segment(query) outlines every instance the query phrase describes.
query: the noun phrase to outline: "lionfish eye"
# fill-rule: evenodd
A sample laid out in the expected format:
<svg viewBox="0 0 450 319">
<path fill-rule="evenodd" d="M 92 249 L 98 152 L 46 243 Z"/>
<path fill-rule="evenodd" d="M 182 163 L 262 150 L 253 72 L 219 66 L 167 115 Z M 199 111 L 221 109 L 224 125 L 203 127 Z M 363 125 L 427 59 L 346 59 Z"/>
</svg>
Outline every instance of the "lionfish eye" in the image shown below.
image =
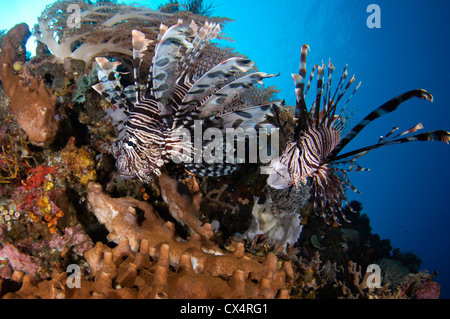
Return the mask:
<svg viewBox="0 0 450 319">
<path fill-rule="evenodd" d="M 123 139 L 123 144 L 122 144 L 125 149 L 133 149 L 135 145 L 134 141 L 126 139 L 124 141 Z"/>
</svg>

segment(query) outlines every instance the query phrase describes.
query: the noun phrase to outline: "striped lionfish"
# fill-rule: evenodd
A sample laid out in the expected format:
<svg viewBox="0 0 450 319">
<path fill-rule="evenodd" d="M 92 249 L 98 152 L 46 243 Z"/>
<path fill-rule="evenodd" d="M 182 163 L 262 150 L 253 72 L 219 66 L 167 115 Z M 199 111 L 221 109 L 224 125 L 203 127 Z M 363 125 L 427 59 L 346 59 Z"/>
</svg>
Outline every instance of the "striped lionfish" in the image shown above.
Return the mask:
<svg viewBox="0 0 450 319">
<path fill-rule="evenodd" d="M 338 113 L 338 105 L 347 91 L 355 81 L 354 75 L 349 80 L 346 66 L 334 92 L 331 87 L 334 65 L 330 62 L 327 69 L 324 64 L 314 66 L 310 74 L 308 82 L 306 82 L 306 56 L 309 49 L 308 45 L 302 45 L 299 74 L 293 74 L 297 101 L 295 111 L 295 127 L 293 135 L 280 157 L 270 163 L 271 172 L 267 180 L 269 186 L 270 202 L 273 211 L 282 215 L 287 212 L 298 211 L 300 206 L 304 204 L 305 188 L 309 196 L 313 196 L 313 209 L 329 223 L 332 219 L 340 225 L 338 216 L 347 221 L 343 213 L 342 204 L 346 203 L 349 208 L 346 195 L 346 187 L 358 192 L 350 182 L 346 172 L 367 170 L 357 165 L 356 160 L 370 151 L 384 146 L 415 141 L 428 141 L 432 140 L 450 142 L 450 133 L 440 130 L 423 133 L 415 133 L 423 128 L 421 123 L 406 131 L 395 134 L 398 127 L 394 128 L 383 137 L 375 144 L 348 152 L 343 153 L 343 148 L 352 141 L 354 137 L 370 123 L 376 119 L 388 113 L 395 111 L 400 104 L 414 97 L 433 102 L 433 96 L 425 90 L 417 89 L 406 92 L 386 102 L 368 115 L 349 131 L 346 135 L 342 137 L 347 119 L 344 111 L 350 100 L 361 84 L 359 83 Z M 308 111 L 305 99 L 315 73 L 317 69 L 317 89 L 315 99 Z"/>
<path fill-rule="evenodd" d="M 271 110 L 273 102 L 264 104 L 262 89 L 253 85 L 262 83 L 263 79 L 276 76 L 260 72 L 249 72 L 255 63 L 247 58 L 233 56 L 230 50 L 220 49 L 209 42 L 218 36 L 221 31 L 219 24 L 205 22 L 200 28 L 193 20 L 188 27 L 180 19 L 177 24 L 170 27 L 161 25 L 146 85 L 139 83 L 140 66 L 145 52 L 152 41 L 148 40 L 142 32 L 134 30 L 132 34 L 134 83 L 125 87 L 121 82 L 121 73 L 117 67 L 122 63 L 104 58 L 96 58 L 99 67 L 98 76 L 100 82 L 92 87 L 109 101 L 125 113 L 127 119 L 120 135 L 119 148 L 116 165 L 122 178 L 126 179 L 137 178 L 147 183 L 153 174 L 159 176 L 163 166 L 175 158 L 184 162 L 184 166 L 189 172 L 205 176 L 217 176 L 226 175 L 237 169 L 236 163 L 211 163 L 190 161 L 192 155 L 195 151 L 192 141 L 184 139 L 177 133 L 186 130 L 192 133 L 194 120 L 203 120 L 207 127 L 216 127 L 224 132 L 226 128 L 247 127 L 256 127 Z M 208 146 L 205 141 L 201 147 Z"/>
</svg>

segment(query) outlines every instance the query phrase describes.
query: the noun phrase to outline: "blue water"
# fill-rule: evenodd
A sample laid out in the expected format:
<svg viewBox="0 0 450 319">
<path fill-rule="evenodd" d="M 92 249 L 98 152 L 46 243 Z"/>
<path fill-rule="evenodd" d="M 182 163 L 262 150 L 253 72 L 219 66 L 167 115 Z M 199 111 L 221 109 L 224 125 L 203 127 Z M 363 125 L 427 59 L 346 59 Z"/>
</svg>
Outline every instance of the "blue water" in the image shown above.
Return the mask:
<svg viewBox="0 0 450 319">
<path fill-rule="evenodd" d="M 421 121 L 426 130 L 442 129 L 450 131 L 450 99 L 447 87 L 450 77 L 447 64 L 450 53 L 450 2 L 434 0 L 427 1 L 409 0 L 347 0 L 271 1 L 213 0 L 214 14 L 235 19 L 223 31 L 236 41 L 226 43 L 256 62 L 260 70 L 269 73 L 281 73 L 280 77 L 265 81 L 283 91 L 277 96 L 293 106 L 295 102 L 291 73 L 298 72 L 301 44 L 308 43 L 311 49 L 308 56 L 308 70 L 315 64 L 331 59 L 336 68 L 335 79 L 348 62 L 350 74 L 356 74 L 357 81 L 363 81 L 360 89 L 351 102 L 357 109 L 356 118 L 361 118 L 388 100 L 408 90 L 419 88 L 425 89 L 434 95 L 435 102 L 431 103 L 417 99 L 406 102 L 395 112 L 379 119 L 370 125 L 348 146 L 349 150 L 375 143 L 393 127 L 398 125 L 400 130 L 407 130 Z M 441 298 L 450 298 L 450 258 L 448 248 L 450 244 L 449 228 L 450 222 L 449 194 L 450 160 L 450 145 L 437 142 L 416 142 L 374 150 L 358 161 L 361 166 L 371 168 L 371 172 L 356 172 L 349 175 L 353 184 L 362 194 L 348 192 L 349 198 L 360 201 L 371 220 L 373 232 L 391 240 L 392 245 L 404 251 L 413 251 L 423 259 L 422 269 L 440 272 L 436 280 L 442 285 Z M 37 22 L 36 18 L 49 1 L 19 1 L 0 4 L 0 29 L 8 29 L 15 24 L 23 21 L 32 25 Z M 366 10 L 370 3 L 379 5 L 381 12 L 381 29 L 368 29 L 366 22 L 369 15 Z M 134 1 L 156 8 L 161 1 L 147 1 Z"/>
</svg>

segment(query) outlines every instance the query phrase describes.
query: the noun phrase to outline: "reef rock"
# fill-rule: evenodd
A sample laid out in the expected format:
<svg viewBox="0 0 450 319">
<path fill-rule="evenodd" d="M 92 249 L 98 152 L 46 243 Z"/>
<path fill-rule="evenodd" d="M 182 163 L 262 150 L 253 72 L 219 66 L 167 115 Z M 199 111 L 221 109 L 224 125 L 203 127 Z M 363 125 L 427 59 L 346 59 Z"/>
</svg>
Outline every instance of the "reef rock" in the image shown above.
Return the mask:
<svg viewBox="0 0 450 319">
<path fill-rule="evenodd" d="M 274 214 L 273 209 L 273 203 L 271 198 L 267 197 L 265 201 L 261 205 L 259 202 L 259 198 L 255 196 L 252 212 L 253 218 L 249 229 L 243 235 L 247 240 L 252 241 L 258 236 L 262 235 L 267 238 L 267 243 L 272 246 L 273 246 L 276 251 L 279 248 L 284 251 L 288 246 L 292 246 L 297 242 L 303 227 L 301 224 L 301 218 L 299 214 L 286 213 Z"/>
<path fill-rule="evenodd" d="M 215 246 L 207 239 L 195 234 L 188 243 L 181 243 L 176 237 L 174 224 L 166 221 L 160 217 L 149 203 L 143 201 L 139 201 L 131 197 L 113 198 L 103 192 L 100 184 L 92 182 L 88 184 L 88 201 L 94 214 L 100 223 L 104 224 L 109 232 L 107 239 L 118 244 L 121 238 L 128 238 L 132 251 L 137 251 L 141 240 L 148 239 L 151 249 L 157 249 L 163 241 L 171 244 L 176 263 L 184 250 L 196 247 L 201 247 L 205 250 L 220 254 L 221 250 Z M 204 229 L 212 229 L 211 224 L 204 224 Z"/>
<path fill-rule="evenodd" d="M 293 279 L 285 274 L 290 274 L 286 266 L 281 270 L 277 270 L 277 258 L 273 255 L 268 256 L 264 262 L 260 264 L 262 268 L 261 275 L 258 279 L 252 276 L 248 276 L 244 270 L 236 269 L 228 278 L 197 272 L 191 256 L 188 252 L 181 256 L 179 266 L 175 268 L 170 267 L 171 246 L 162 243 L 159 257 L 153 261 L 149 257 L 149 241 L 143 240 L 137 253 L 133 253 L 127 241 L 123 241 L 116 247 L 112 249 L 101 243 L 97 243 L 96 247 L 84 254 L 91 270 L 89 275 L 79 272 L 78 281 L 66 273 L 55 274 L 52 279 L 38 282 L 30 275 L 15 271 L 12 276 L 12 280 L 22 284 L 18 291 L 8 291 L 8 287 L 2 287 L 2 281 L 0 277 L 0 293 L 4 294 L 2 298 L 10 299 L 23 298 L 62 299 L 92 298 L 103 299 L 129 298 L 179 299 L 196 298 L 211 299 L 218 298 L 222 299 L 239 298 L 289 298 L 289 292 L 284 281 Z"/>
<path fill-rule="evenodd" d="M 161 194 L 164 200 L 169 207 L 170 214 L 178 221 L 188 225 L 193 231 L 207 238 L 211 238 L 214 234 L 212 228 L 207 225 L 202 226 L 199 218 L 200 204 L 202 196 L 200 192 L 193 194 L 189 191 L 188 187 L 182 183 L 172 178 L 167 173 L 162 173 L 159 179 L 159 183 L 161 190 Z"/>
<path fill-rule="evenodd" d="M 4 260 L 7 259 L 12 265 L 13 269 L 18 270 L 31 275 L 37 275 L 41 270 L 40 266 L 35 262 L 31 256 L 21 253 L 14 245 L 10 244 L 4 244 L 2 249 L 0 249 L 0 260 Z"/>
<path fill-rule="evenodd" d="M 14 63 L 24 63 L 26 49 L 25 45 L 30 35 L 30 32 L 27 24 L 23 23 L 17 25 L 4 36 L 1 45 L 2 54 L 0 56 L 0 76 L 4 89 L 10 100 L 11 104 L 11 110 L 16 117 L 19 125 L 27 134 L 31 143 L 40 146 L 47 146 L 54 140 L 60 124 L 56 118 L 56 113 L 57 97 L 53 95 L 51 91 L 44 86 L 44 83 L 36 79 L 31 80 L 29 84 L 14 72 Z"/>
</svg>

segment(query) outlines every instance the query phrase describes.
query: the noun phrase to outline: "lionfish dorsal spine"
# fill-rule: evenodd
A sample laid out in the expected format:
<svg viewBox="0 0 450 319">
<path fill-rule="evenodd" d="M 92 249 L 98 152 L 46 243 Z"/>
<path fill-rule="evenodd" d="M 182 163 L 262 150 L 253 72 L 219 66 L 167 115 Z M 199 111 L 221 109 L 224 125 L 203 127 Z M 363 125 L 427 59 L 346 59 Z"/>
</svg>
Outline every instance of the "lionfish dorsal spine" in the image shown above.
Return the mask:
<svg viewBox="0 0 450 319">
<path fill-rule="evenodd" d="M 179 74 L 179 61 L 181 57 L 180 47 L 191 48 L 192 44 L 187 39 L 191 29 L 182 25 L 183 21 L 179 20 L 177 24 L 168 28 L 161 24 L 161 31 L 162 35 L 156 45 L 151 69 L 152 91 L 153 95 L 158 102 L 158 106 L 163 117 L 172 115 L 174 113 L 173 106 L 171 102 Z"/>
<path fill-rule="evenodd" d="M 318 70 L 317 88 L 316 93 L 316 98 L 313 109 L 312 107 L 311 110 L 311 114 L 314 119 L 316 127 L 318 127 L 320 123 L 319 115 L 321 110 L 321 102 L 323 91 L 324 68 L 323 63 L 322 62 L 322 66 L 318 66 L 317 70 Z"/>
<path fill-rule="evenodd" d="M 136 90 L 135 95 L 136 93 L 136 101 L 140 101 L 141 97 L 141 88 L 144 86 L 138 81 L 139 77 L 140 67 L 145 53 L 143 52 L 147 51 L 148 47 L 153 41 L 147 39 L 144 33 L 137 30 L 132 30 L 132 37 L 133 59 L 133 72 L 134 82 Z"/>
<path fill-rule="evenodd" d="M 299 129 L 305 128 L 308 117 L 308 113 L 305 98 L 306 65 L 306 61 L 307 53 L 309 49 L 308 45 L 304 44 L 301 49 L 300 69 L 298 74 L 292 74 L 295 85 L 295 90 L 297 101 L 295 111 L 295 119 L 297 120 Z"/>
<path fill-rule="evenodd" d="M 191 79 L 191 74 L 200 55 L 205 48 L 205 46 L 213 40 L 217 38 L 221 31 L 220 25 L 206 21 L 204 25 L 199 28 L 193 20 L 190 26 L 193 36 L 195 36 L 192 42 L 192 47 L 188 48 L 185 54 L 181 57 L 180 62 L 180 68 L 181 72 L 179 76 L 180 80 L 183 79 L 184 83 L 190 86 L 192 85 L 191 80 L 195 81 L 198 79 Z"/>
<path fill-rule="evenodd" d="M 98 71 L 98 78 L 100 82 L 91 87 L 104 97 L 109 102 L 127 112 L 132 108 L 136 100 L 135 91 L 135 86 L 133 85 L 128 86 L 124 89 L 120 82 L 120 74 L 117 70 L 117 68 L 121 63 L 116 61 L 111 63 L 108 59 L 101 57 L 97 57 L 96 61 L 100 68 Z"/>
</svg>

